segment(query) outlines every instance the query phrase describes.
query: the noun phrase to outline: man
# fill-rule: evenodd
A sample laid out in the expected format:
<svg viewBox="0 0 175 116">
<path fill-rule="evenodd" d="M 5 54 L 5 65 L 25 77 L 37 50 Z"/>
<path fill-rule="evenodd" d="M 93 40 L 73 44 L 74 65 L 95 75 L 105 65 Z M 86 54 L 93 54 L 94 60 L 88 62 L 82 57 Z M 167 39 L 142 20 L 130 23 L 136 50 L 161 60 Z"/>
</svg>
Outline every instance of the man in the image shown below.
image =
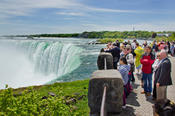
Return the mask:
<svg viewBox="0 0 175 116">
<path fill-rule="evenodd" d="M 120 48 L 119 47 L 115 47 L 115 48 L 108 50 L 107 50 L 104 52 L 108 52 L 112 54 L 113 58 L 113 63 L 114 69 L 117 69 L 117 63 L 119 62 L 120 56 Z"/>
<path fill-rule="evenodd" d="M 115 40 L 117 41 L 112 45 L 119 47 L 120 49 L 120 44 L 119 40 Z"/>
<path fill-rule="evenodd" d="M 142 70 L 143 74 L 142 75 L 143 83 L 144 91 L 140 93 L 145 94 L 148 96 L 151 96 L 152 88 L 152 64 L 154 63 L 155 57 L 151 52 L 152 52 L 152 48 L 150 46 L 146 46 L 145 48 L 145 52 L 140 61 L 142 65 Z"/>
<path fill-rule="evenodd" d="M 160 55 L 160 63 L 156 71 L 155 72 L 155 80 L 157 95 L 157 100 L 166 99 L 167 97 L 167 86 L 172 85 L 171 72 L 171 63 L 169 59 L 168 58 L 168 54 L 165 50 L 161 50 Z"/>
</svg>

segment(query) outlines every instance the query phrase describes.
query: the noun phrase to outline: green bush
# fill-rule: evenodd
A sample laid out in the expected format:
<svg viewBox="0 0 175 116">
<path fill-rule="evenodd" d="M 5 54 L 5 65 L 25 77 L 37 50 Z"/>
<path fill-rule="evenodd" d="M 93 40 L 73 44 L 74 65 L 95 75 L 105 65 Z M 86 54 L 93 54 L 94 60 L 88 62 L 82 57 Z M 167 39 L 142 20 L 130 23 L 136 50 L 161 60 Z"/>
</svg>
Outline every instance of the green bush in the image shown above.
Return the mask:
<svg viewBox="0 0 175 116">
<path fill-rule="evenodd" d="M 20 96 L 14 98 L 13 91 L 11 88 L 7 88 L 0 93 L 0 115 L 17 116 L 19 115 L 24 116 L 45 116 L 61 116 L 59 115 L 70 116 L 71 106 L 65 104 L 65 99 L 62 97 L 48 97 L 48 99 L 42 99 L 40 94 L 31 88 L 28 89 L 23 92 L 22 93 Z M 61 94 L 61 92 L 63 91 L 59 91 L 60 96 Z"/>
<path fill-rule="evenodd" d="M 49 85 L 37 86 L 17 89 L 7 88 L 3 90 L 0 90 L 0 116 L 83 116 L 88 116 L 89 114 L 88 100 L 87 98 L 88 86 L 89 80 L 83 80 L 79 81 L 67 82 L 61 83 L 57 83 Z M 75 99 L 76 101 L 77 102 L 73 102 L 67 103 L 69 99 Z M 55 94 L 55 96 L 52 96 L 47 93 L 51 92 Z M 46 97 L 48 98 L 43 99 L 41 98 Z"/>
</svg>

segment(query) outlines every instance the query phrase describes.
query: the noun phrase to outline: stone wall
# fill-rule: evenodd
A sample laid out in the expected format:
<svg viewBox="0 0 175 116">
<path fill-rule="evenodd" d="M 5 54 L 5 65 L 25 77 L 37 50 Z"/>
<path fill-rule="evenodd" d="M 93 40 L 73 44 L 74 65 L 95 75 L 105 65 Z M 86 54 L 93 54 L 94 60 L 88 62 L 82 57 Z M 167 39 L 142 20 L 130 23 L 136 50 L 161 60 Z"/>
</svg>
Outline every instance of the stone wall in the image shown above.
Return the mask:
<svg viewBox="0 0 175 116">
<path fill-rule="evenodd" d="M 90 112 L 91 116 L 93 115 L 91 114 L 99 114 L 100 111 L 102 98 L 103 94 L 103 90 L 105 85 L 107 86 L 106 99 L 106 105 L 105 105 L 107 113 L 108 112 L 119 113 L 122 111 L 123 99 L 123 91 L 124 91 L 122 78 L 120 74 L 117 70 L 98 70 L 93 73 L 89 83 L 88 96 L 88 104 L 90 108 Z"/>
</svg>

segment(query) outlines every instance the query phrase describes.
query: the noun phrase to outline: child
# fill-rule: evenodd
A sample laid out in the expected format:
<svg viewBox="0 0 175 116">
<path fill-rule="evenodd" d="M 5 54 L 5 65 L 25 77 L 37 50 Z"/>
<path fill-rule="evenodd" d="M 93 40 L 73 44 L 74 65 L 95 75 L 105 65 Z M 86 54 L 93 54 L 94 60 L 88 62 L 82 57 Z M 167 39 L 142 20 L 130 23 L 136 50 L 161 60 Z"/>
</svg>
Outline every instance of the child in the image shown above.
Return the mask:
<svg viewBox="0 0 175 116">
<path fill-rule="evenodd" d="M 129 78 L 128 79 L 128 74 L 130 70 L 130 65 L 127 64 L 127 61 L 125 57 L 123 57 L 121 58 L 119 63 L 120 63 L 119 69 L 118 69 L 121 74 L 123 80 L 124 86 L 123 102 L 123 106 L 122 106 L 125 110 L 126 106 L 126 101 L 127 87 L 128 82 Z"/>
</svg>

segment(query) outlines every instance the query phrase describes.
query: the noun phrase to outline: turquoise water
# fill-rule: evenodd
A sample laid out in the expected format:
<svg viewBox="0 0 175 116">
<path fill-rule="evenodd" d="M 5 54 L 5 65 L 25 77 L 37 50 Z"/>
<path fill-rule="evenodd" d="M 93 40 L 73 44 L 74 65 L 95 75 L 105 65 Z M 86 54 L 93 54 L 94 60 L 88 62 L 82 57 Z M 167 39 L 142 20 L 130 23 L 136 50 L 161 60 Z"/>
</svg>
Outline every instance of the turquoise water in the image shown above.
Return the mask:
<svg viewBox="0 0 175 116">
<path fill-rule="evenodd" d="M 11 39 L 7 38 L 0 38 L 0 76 L 1 74 L 0 83 L 0 89 L 3 89 L 7 83 L 11 87 L 15 88 L 34 85 L 51 84 L 51 83 L 60 82 L 79 80 L 90 78 L 91 74 L 97 69 L 97 59 L 99 52 L 101 48 L 105 47 L 105 45 L 89 45 L 88 43 L 96 39 L 70 38 L 34 38 L 34 40 L 30 40 L 25 38 L 15 38 Z M 143 40 L 138 42 L 143 43 Z"/>
<path fill-rule="evenodd" d="M 90 77 L 92 72 L 96 70 L 97 68 L 96 62 L 99 51 L 105 45 L 88 45 L 89 41 L 95 41 L 91 39 L 86 39 L 64 38 L 35 38 L 35 40 L 28 40 L 25 38 L 15 38 L 11 39 L 0 39 L 0 50 L 2 54 L 0 56 L 0 70 L 1 68 L 0 75 L 1 75 L 0 82 L 0 89 L 4 88 L 5 84 L 7 84 L 11 87 L 16 88 L 26 86 L 35 85 L 48 84 L 56 82 L 71 81 L 83 79 Z"/>
</svg>

